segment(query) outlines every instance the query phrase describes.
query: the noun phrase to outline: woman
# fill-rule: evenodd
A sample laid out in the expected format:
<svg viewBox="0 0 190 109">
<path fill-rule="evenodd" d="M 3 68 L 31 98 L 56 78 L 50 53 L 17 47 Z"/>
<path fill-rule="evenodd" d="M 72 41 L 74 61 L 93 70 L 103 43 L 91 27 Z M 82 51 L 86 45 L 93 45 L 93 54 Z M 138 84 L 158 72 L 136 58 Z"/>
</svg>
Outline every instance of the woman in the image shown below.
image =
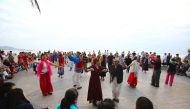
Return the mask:
<svg viewBox="0 0 190 109">
<path fill-rule="evenodd" d="M 59 66 L 53 63 L 48 60 L 47 61 L 48 57 L 46 53 L 44 54 L 42 54 L 41 57 L 41 61 L 39 63 L 37 70 L 37 76 L 39 77 L 40 81 L 40 86 L 43 96 L 52 95 L 53 89 L 51 81 L 52 70 L 50 65 L 57 67 Z"/>
<path fill-rule="evenodd" d="M 76 106 L 78 97 L 78 91 L 74 88 L 70 88 L 72 89 L 68 89 L 65 94 L 65 97 L 61 100 L 61 104 L 56 107 L 56 109 L 79 109 L 77 105 Z"/>
<path fill-rule="evenodd" d="M 138 76 L 139 64 L 137 61 L 137 57 L 135 56 L 132 62 L 128 67 L 130 67 L 130 72 L 129 70 L 130 73 L 128 79 L 128 81 L 127 81 L 130 86 L 130 87 L 135 88 L 137 84 L 138 77 L 136 76 Z"/>
<path fill-rule="evenodd" d="M 101 72 L 105 72 L 108 70 L 106 69 L 105 68 L 100 66 L 99 60 L 96 58 L 93 60 L 93 65 L 88 68 L 87 67 L 87 72 L 91 71 L 91 75 L 89 83 L 88 94 L 87 101 L 89 101 L 89 103 L 93 103 L 93 105 L 97 105 L 96 104 L 97 101 L 101 101 L 103 100 L 102 95 L 102 91 L 99 77 L 101 73 Z"/>
<path fill-rule="evenodd" d="M 102 67 L 106 68 L 106 56 L 104 54 L 100 59 L 101 65 Z M 106 72 L 101 72 L 100 77 L 101 75 L 101 79 L 103 82 L 106 75 Z"/>
<path fill-rule="evenodd" d="M 59 66 L 60 66 L 62 67 L 58 68 L 58 72 L 59 76 L 57 77 L 61 77 L 61 79 L 64 74 L 64 62 L 65 64 L 64 58 L 62 53 L 59 53 L 59 60 L 58 58 L 59 62 Z"/>
<path fill-rule="evenodd" d="M 155 87 L 159 87 L 159 83 L 161 71 L 161 62 L 160 55 L 157 55 L 156 59 L 152 60 L 151 63 L 153 64 L 153 68 L 154 68 L 151 82 L 151 85 Z"/>
<path fill-rule="evenodd" d="M 172 86 L 174 78 L 176 71 L 177 63 L 175 62 L 175 58 L 172 58 L 170 63 L 168 65 L 169 67 L 167 71 L 166 77 L 165 84 L 168 85 L 168 80 L 171 87 Z"/>
<path fill-rule="evenodd" d="M 12 90 L 8 93 L 7 98 L 7 108 L 5 109 L 34 109 L 32 105 L 31 103 L 30 105 L 30 103 L 25 97 L 23 93 L 23 90 L 19 88 L 17 88 Z"/>
<path fill-rule="evenodd" d="M 142 59 L 142 70 L 145 74 L 147 70 L 148 72 L 148 54 L 146 53 L 144 57 Z"/>
</svg>

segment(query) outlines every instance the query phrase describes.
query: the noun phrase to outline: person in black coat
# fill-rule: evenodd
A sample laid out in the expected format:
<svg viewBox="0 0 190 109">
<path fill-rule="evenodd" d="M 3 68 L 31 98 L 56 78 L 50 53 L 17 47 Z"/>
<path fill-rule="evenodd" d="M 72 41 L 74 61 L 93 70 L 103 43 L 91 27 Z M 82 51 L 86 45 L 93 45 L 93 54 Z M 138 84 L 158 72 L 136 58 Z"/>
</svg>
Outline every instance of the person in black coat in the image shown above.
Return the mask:
<svg viewBox="0 0 190 109">
<path fill-rule="evenodd" d="M 130 54 L 128 54 L 125 58 L 125 64 L 128 66 L 132 63 L 132 59 L 130 58 Z M 129 73 L 130 67 L 127 67 L 127 70 Z"/>
<path fill-rule="evenodd" d="M 166 76 L 165 84 L 168 85 L 168 80 L 171 87 L 172 86 L 174 78 L 174 77 L 176 73 L 177 64 L 175 58 L 172 58 L 170 63 L 168 64 L 168 68 Z"/>
<path fill-rule="evenodd" d="M 111 82 L 113 82 L 112 89 L 113 96 L 113 100 L 116 102 L 119 102 L 119 98 L 118 100 L 120 93 L 121 84 L 123 81 L 123 69 L 122 65 L 119 64 L 119 58 L 115 58 L 114 61 L 114 63 L 111 67 L 110 74 L 111 72 Z"/>
</svg>

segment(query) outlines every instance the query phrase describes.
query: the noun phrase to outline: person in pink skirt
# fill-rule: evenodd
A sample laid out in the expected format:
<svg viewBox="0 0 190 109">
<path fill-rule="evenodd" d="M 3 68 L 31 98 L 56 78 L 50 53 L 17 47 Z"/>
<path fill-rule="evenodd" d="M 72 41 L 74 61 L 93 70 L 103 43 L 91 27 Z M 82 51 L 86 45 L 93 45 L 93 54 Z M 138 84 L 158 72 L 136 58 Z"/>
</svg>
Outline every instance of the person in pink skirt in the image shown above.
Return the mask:
<svg viewBox="0 0 190 109">
<path fill-rule="evenodd" d="M 175 62 L 175 58 L 172 58 L 170 63 L 167 65 L 169 66 L 167 71 L 165 83 L 167 86 L 169 81 L 169 85 L 172 86 L 174 78 L 176 71 L 177 63 Z"/>
</svg>

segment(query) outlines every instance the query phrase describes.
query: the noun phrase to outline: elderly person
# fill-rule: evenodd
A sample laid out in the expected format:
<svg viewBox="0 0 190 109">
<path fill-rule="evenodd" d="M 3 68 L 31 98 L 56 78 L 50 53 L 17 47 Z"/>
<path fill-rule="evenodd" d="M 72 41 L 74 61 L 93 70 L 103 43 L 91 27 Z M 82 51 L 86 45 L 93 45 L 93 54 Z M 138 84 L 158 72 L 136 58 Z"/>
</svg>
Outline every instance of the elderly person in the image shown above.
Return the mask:
<svg viewBox="0 0 190 109">
<path fill-rule="evenodd" d="M 121 84 L 123 81 L 123 68 L 121 64 L 119 64 L 119 58 L 115 58 L 112 66 L 111 67 L 110 71 L 111 77 L 111 82 L 113 82 L 112 88 L 113 100 L 118 103 L 119 103 L 119 98 L 121 86 Z"/>
</svg>

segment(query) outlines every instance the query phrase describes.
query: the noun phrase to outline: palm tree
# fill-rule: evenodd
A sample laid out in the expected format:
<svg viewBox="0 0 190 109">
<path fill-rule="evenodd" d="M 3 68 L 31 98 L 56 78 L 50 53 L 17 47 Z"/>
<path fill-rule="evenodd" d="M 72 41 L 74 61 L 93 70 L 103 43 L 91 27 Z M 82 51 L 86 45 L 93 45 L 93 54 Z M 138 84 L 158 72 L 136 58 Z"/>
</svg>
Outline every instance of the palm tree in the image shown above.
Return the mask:
<svg viewBox="0 0 190 109">
<path fill-rule="evenodd" d="M 30 0 L 32 4 L 33 7 L 35 7 L 35 5 L 41 14 L 41 11 L 38 3 L 37 0 Z"/>
</svg>

